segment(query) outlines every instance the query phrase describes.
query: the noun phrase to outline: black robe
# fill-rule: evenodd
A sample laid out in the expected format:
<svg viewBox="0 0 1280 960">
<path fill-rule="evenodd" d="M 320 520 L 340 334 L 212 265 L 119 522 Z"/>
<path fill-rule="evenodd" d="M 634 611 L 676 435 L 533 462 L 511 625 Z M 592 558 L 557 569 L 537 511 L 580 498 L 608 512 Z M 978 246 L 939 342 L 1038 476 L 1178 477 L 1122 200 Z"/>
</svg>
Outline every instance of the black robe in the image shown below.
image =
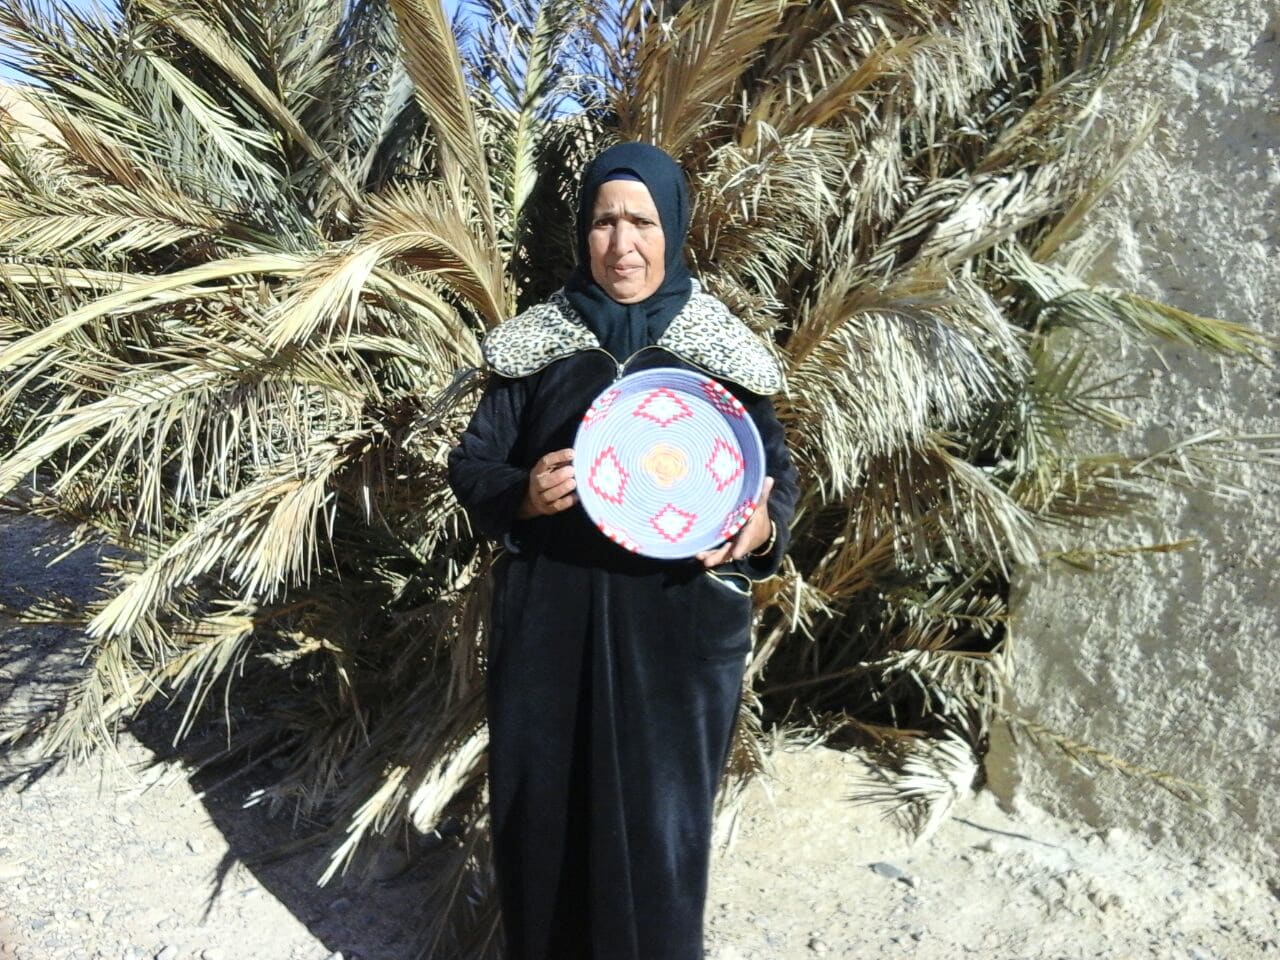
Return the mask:
<svg viewBox="0 0 1280 960">
<path fill-rule="evenodd" d="M 719 336 L 677 317 L 670 345 L 660 341 L 621 364 L 571 325 L 540 334 L 552 340 L 551 361 L 516 350 L 514 361 L 485 346 L 491 366 L 520 376 L 493 374 L 468 429 L 449 458 L 450 482 L 476 529 L 508 545 L 496 565 L 491 634 L 488 651 L 489 790 L 495 861 L 509 960 L 701 960 L 713 806 L 738 709 L 751 623 L 750 580 L 772 574 L 780 563 L 797 492 L 794 473 L 771 401 L 730 378 L 737 353 L 760 359 L 760 344 L 737 320 L 718 318 Z M 744 403 L 762 435 L 768 474 L 776 479 L 768 507 L 779 533 L 772 552 L 706 572 L 698 560 L 658 561 L 628 553 L 598 532 L 579 505 L 551 517 L 515 520 L 532 465 L 546 453 L 571 446 L 579 421 L 593 398 L 619 376 L 659 365 L 713 372 Z"/>
</svg>

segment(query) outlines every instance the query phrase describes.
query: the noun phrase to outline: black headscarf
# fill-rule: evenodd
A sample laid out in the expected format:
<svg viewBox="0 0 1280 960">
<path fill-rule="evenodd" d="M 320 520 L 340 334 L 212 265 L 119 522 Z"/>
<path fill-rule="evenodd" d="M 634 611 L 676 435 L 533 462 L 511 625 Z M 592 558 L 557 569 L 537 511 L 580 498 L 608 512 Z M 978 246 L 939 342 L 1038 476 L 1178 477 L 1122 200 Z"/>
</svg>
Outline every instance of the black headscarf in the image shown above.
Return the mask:
<svg viewBox="0 0 1280 960">
<path fill-rule="evenodd" d="M 682 255 L 689 223 L 689 204 L 687 183 L 679 165 L 661 149 L 644 143 L 624 143 L 606 149 L 587 166 L 582 178 L 576 226 L 578 264 L 564 286 L 565 295 L 599 339 L 603 347 L 620 360 L 657 340 L 691 295 L 691 278 Z M 646 186 L 657 208 L 665 242 L 665 276 L 659 288 L 645 300 L 628 304 L 615 302 L 595 281 L 591 274 L 588 240 L 596 194 L 602 184 L 613 179 L 637 180 Z"/>
</svg>

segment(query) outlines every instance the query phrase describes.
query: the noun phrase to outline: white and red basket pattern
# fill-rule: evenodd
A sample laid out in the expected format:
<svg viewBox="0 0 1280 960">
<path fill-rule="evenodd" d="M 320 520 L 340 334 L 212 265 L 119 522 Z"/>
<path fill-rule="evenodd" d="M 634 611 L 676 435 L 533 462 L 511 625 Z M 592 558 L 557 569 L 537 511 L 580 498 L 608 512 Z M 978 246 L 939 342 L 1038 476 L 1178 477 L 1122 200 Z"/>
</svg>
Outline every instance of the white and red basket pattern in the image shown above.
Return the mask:
<svg viewBox="0 0 1280 960">
<path fill-rule="evenodd" d="M 757 508 L 765 471 L 763 450 L 758 431 L 743 405 L 726 388 L 706 375 L 674 368 L 655 368 L 624 377 L 596 398 L 582 419 L 574 445 L 581 503 L 602 534 L 629 551 L 666 559 L 688 557 L 715 546 L 737 533 Z"/>
</svg>

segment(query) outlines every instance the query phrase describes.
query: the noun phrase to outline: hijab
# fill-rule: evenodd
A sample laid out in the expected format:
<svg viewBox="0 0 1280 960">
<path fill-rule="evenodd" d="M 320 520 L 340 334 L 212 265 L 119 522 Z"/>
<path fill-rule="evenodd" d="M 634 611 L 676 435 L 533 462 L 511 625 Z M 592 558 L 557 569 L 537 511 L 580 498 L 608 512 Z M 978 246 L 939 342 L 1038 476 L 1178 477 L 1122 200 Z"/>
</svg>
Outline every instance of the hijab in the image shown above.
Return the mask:
<svg viewBox="0 0 1280 960">
<path fill-rule="evenodd" d="M 692 282 L 682 254 L 689 224 L 689 203 L 687 183 L 679 165 L 661 149 L 644 143 L 624 143 L 606 149 L 587 166 L 582 179 L 576 223 L 577 265 L 564 285 L 564 294 L 607 351 L 620 361 L 640 349 L 656 342 L 692 294 Z M 613 300 L 592 278 L 588 242 L 596 194 L 602 184 L 615 179 L 636 180 L 647 188 L 655 204 L 663 232 L 665 277 L 658 289 L 643 301 L 625 304 Z"/>
</svg>

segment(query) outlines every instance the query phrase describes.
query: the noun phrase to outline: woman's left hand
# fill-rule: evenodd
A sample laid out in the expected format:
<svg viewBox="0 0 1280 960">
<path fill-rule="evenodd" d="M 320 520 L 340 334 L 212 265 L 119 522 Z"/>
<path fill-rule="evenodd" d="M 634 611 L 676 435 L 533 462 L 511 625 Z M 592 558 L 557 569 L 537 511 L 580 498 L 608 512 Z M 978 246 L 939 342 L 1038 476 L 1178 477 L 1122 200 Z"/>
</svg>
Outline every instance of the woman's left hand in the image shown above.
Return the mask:
<svg viewBox="0 0 1280 960">
<path fill-rule="evenodd" d="M 694 556 L 708 569 L 733 560 L 739 560 L 758 548 L 770 539 L 772 524 L 767 510 L 769 496 L 774 484 L 773 477 L 765 477 L 759 505 L 743 528 L 734 537 L 715 549 L 698 553 Z"/>
</svg>

